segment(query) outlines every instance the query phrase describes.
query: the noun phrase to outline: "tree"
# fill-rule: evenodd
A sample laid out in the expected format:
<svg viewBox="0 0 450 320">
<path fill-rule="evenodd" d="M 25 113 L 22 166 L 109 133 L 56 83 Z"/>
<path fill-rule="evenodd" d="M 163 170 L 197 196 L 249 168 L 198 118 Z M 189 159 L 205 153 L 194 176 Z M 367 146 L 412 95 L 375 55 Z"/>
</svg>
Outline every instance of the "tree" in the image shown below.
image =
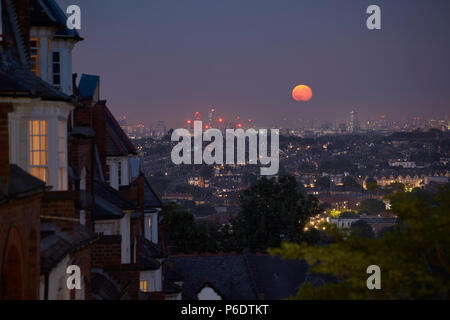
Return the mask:
<svg viewBox="0 0 450 320">
<path fill-rule="evenodd" d="M 366 212 L 370 215 L 378 215 L 387 209 L 386 208 L 385 204 L 381 201 L 376 199 L 367 199 L 362 201 L 359 207 L 360 212 Z"/>
<path fill-rule="evenodd" d="M 361 217 L 359 215 L 355 213 L 350 211 L 345 211 L 347 212 L 342 212 L 339 216 L 339 218 L 357 218 Z"/>
<path fill-rule="evenodd" d="M 412 193 L 399 192 L 391 197 L 392 209 L 398 216 L 398 224 L 381 238 L 365 238 L 355 233 L 346 234 L 336 228 L 328 228 L 335 242 L 327 246 L 312 246 L 305 244 L 284 243 L 280 249 L 271 250 L 272 254 L 280 255 L 288 259 L 305 259 L 310 266 L 310 272 L 314 274 L 325 274 L 332 280 L 319 287 L 314 288 L 311 283 L 306 283 L 301 286 L 296 298 L 303 299 L 450 299 L 450 188 L 446 186 L 433 196 L 431 202 Z M 382 289 L 369 291 L 366 285 L 367 276 L 366 271 L 369 265 L 381 266 Z"/>
<path fill-rule="evenodd" d="M 369 191 L 375 191 L 379 189 L 377 182 L 373 177 L 369 177 L 366 181 L 366 189 Z"/>
<path fill-rule="evenodd" d="M 321 190 L 330 190 L 331 186 L 331 179 L 327 176 L 323 176 L 323 177 L 318 178 L 316 183 L 318 187 L 320 187 Z"/>
<path fill-rule="evenodd" d="M 359 236 L 364 237 L 370 238 L 374 238 L 375 236 L 371 226 L 366 222 L 362 220 L 358 220 L 358 221 L 352 223 L 351 227 L 351 231 Z"/>
<path fill-rule="evenodd" d="M 346 176 L 345 178 L 344 176 L 343 182 L 344 188 L 347 190 L 356 191 L 360 191 L 362 190 L 362 186 L 358 183 L 354 177 L 350 176 Z"/>
<path fill-rule="evenodd" d="M 195 233 L 194 220 L 193 215 L 185 211 L 179 211 L 175 204 L 169 204 L 164 207 L 165 219 L 166 227 L 168 231 L 168 242 L 175 252 L 179 252 L 188 253 L 193 249 L 192 242 Z"/>
<path fill-rule="evenodd" d="M 200 253 L 207 252 L 216 252 L 218 248 L 218 241 L 217 226 L 212 223 L 206 221 L 200 223 L 196 223 L 192 214 L 182 210 L 174 204 L 169 204 L 164 207 L 168 237 L 168 243 L 171 248 L 173 253 L 189 253 L 196 252 Z"/>
<path fill-rule="evenodd" d="M 316 199 L 308 196 L 301 192 L 294 177 L 290 176 L 283 176 L 277 180 L 273 178 L 269 180 L 266 177 L 261 179 L 249 189 L 244 191 L 240 195 L 241 211 L 237 218 L 232 221 L 236 242 L 240 249 L 247 247 L 254 251 L 264 251 L 270 247 L 275 247 L 279 246 L 282 240 L 300 241 L 305 226 L 309 218 L 319 212 Z"/>
</svg>

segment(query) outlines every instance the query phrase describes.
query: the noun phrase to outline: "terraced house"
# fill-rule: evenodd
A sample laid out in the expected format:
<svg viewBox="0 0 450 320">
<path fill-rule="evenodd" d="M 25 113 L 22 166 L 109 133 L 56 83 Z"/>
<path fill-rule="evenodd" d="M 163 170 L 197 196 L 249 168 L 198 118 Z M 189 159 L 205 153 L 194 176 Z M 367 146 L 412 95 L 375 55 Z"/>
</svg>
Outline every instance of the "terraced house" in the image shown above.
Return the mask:
<svg viewBox="0 0 450 320">
<path fill-rule="evenodd" d="M 142 173 L 135 149 L 107 107 L 106 101 L 100 99 L 100 80 L 98 76 L 83 75 L 78 85 L 72 71 L 72 50 L 82 39 L 76 30 L 67 30 L 65 14 L 54 0 L 1 0 L 0 89 L 0 140 L 2 153 L 0 162 L 0 299 L 164 299 L 166 290 L 165 271 L 166 254 L 161 241 L 162 219 L 161 202 Z M 70 290 L 67 286 L 67 268 L 72 265 L 80 266 L 82 289 Z"/>
</svg>

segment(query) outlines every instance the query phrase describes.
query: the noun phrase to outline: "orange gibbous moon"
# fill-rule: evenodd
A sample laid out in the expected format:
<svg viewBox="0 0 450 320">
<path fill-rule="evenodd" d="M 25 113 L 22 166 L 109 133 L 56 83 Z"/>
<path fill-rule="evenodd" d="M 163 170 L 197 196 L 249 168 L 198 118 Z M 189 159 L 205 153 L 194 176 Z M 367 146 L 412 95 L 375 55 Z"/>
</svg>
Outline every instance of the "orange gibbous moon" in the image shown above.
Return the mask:
<svg viewBox="0 0 450 320">
<path fill-rule="evenodd" d="M 292 96 L 294 100 L 299 101 L 307 102 L 308 101 L 312 98 L 312 91 L 310 87 L 305 85 L 299 85 L 293 89 Z"/>
</svg>

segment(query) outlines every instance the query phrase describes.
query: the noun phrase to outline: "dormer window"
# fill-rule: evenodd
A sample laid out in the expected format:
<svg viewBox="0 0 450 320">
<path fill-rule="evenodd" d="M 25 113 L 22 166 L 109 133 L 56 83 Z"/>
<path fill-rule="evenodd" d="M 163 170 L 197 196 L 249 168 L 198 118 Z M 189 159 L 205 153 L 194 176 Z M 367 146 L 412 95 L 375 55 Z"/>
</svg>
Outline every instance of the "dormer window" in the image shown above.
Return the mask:
<svg viewBox="0 0 450 320">
<path fill-rule="evenodd" d="M 30 162 L 31 174 L 42 181 L 47 182 L 48 180 L 48 130 L 47 121 L 43 120 L 30 120 L 29 123 L 30 149 Z"/>
<path fill-rule="evenodd" d="M 40 40 L 36 38 L 32 38 L 31 40 L 30 38 L 30 52 L 31 70 L 36 76 L 40 76 L 40 72 L 39 55 Z"/>
<path fill-rule="evenodd" d="M 55 51 L 53 52 L 52 53 L 52 73 L 53 85 L 59 88 L 61 87 L 61 61 L 60 52 L 56 51 Z"/>
</svg>

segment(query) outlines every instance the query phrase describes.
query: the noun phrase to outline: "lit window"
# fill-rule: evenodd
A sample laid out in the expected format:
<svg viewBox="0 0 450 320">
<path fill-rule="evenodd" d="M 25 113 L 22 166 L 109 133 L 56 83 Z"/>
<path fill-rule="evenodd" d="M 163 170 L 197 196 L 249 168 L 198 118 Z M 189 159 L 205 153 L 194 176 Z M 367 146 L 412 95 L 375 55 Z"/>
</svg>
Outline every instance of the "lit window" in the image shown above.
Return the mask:
<svg viewBox="0 0 450 320">
<path fill-rule="evenodd" d="M 66 147 L 67 143 L 66 138 L 66 123 L 63 121 L 58 121 L 58 190 L 62 191 L 66 190 L 67 180 L 67 173 L 66 169 L 67 165 L 66 152 Z"/>
<path fill-rule="evenodd" d="M 148 290 L 148 282 L 146 281 L 140 281 L 140 291 L 145 292 L 149 291 Z"/>
<path fill-rule="evenodd" d="M 33 72 L 36 76 L 40 76 L 39 54 L 40 41 L 41 40 L 33 38 L 31 39 L 30 40 L 30 54 L 31 68 L 31 72 Z"/>
<path fill-rule="evenodd" d="M 52 55 L 52 66 L 53 84 L 54 86 L 59 87 L 61 86 L 61 66 L 60 53 L 58 52 L 53 52 Z"/>
<path fill-rule="evenodd" d="M 30 120 L 29 123 L 30 149 L 30 162 L 31 174 L 42 181 L 47 182 L 48 170 L 48 140 L 47 121 L 43 120 Z"/>
</svg>

